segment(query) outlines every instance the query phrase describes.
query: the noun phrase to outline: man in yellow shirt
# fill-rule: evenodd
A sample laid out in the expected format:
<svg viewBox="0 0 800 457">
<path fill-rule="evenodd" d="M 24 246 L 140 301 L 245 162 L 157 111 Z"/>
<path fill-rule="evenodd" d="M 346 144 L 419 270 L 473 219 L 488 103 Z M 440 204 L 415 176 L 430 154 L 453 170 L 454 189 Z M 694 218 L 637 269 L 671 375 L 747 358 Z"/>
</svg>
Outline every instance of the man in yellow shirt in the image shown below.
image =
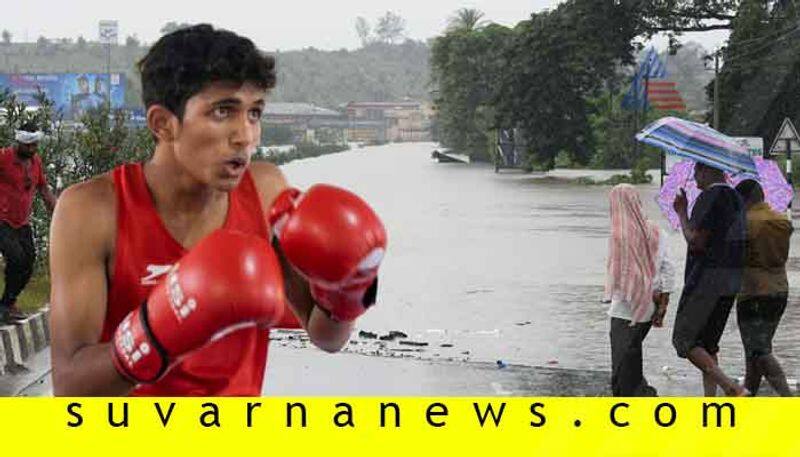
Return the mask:
<svg viewBox="0 0 800 457">
<path fill-rule="evenodd" d="M 783 215 L 772 210 L 764 200 L 764 193 L 759 183 L 753 180 L 744 180 L 736 188 L 745 202 L 747 226 L 745 267 L 743 272 L 742 285 L 737 302 L 737 319 L 746 356 L 746 372 L 744 385 L 755 396 L 763 375 L 780 396 L 792 396 L 782 366 L 772 354 L 772 339 L 786 307 L 788 296 L 788 283 L 785 265 L 788 257 L 791 236 L 793 229 L 791 222 Z"/>
</svg>

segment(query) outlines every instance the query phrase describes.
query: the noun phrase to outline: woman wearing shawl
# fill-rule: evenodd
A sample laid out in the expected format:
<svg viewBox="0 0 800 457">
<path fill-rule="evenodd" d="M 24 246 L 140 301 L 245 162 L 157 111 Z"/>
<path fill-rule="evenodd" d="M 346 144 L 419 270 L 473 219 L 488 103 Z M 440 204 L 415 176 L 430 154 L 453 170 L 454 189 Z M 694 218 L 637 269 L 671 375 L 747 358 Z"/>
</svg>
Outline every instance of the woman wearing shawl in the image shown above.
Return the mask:
<svg viewBox="0 0 800 457">
<path fill-rule="evenodd" d="M 614 396 L 656 396 L 656 390 L 648 384 L 643 374 L 642 344 L 652 325 L 661 328 L 674 280 L 674 266 L 667 254 L 666 235 L 656 224 L 646 219 L 638 192 L 630 184 L 621 184 L 614 187 L 609 194 L 611 223 L 605 292 L 605 301 L 611 304 L 608 313 L 611 319 L 610 334 L 612 361 L 612 391 Z"/>
</svg>

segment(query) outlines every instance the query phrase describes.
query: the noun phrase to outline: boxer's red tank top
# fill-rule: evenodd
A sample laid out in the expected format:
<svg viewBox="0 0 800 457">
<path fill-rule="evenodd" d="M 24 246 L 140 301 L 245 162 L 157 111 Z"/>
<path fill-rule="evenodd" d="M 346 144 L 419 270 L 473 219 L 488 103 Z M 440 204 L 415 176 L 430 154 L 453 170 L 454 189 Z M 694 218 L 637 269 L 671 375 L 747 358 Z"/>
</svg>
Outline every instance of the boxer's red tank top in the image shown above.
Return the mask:
<svg viewBox="0 0 800 457">
<path fill-rule="evenodd" d="M 146 184 L 141 164 L 125 164 L 113 170 L 117 207 L 117 229 L 113 277 L 110 282 L 107 310 L 101 341 L 109 341 L 116 327 L 125 315 L 144 301 L 152 289 L 165 274 L 170 266 L 187 252 L 168 232 L 156 210 L 149 190 Z M 266 363 L 269 337 L 268 330 L 251 327 L 236 331 L 189 355 L 155 384 L 138 386 L 131 395 L 154 396 L 252 396 L 260 394 Z M 229 195 L 229 206 L 224 227 L 268 238 L 268 229 L 255 184 L 248 169 L 239 185 Z M 283 312 L 287 317 L 280 327 L 298 327 L 291 310 Z"/>
</svg>

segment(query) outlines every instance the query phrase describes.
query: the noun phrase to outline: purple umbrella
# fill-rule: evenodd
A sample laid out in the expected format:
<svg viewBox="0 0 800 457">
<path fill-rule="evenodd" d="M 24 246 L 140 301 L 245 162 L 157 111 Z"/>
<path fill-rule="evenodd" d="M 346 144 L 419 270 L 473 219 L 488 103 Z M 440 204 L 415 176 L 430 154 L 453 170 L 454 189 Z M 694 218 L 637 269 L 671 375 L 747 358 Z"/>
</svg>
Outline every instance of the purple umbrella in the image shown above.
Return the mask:
<svg viewBox="0 0 800 457">
<path fill-rule="evenodd" d="M 766 201 L 774 211 L 785 212 L 793 197 L 793 191 L 780 170 L 776 162 L 758 157 L 753 157 L 757 171 L 757 176 L 747 173 L 740 173 L 733 175 L 726 172 L 726 180 L 734 186 L 746 179 L 755 179 L 760 183 L 764 191 Z M 666 179 L 656 200 L 662 212 L 668 219 L 671 227 L 676 230 L 680 228 L 679 219 L 673 208 L 673 203 L 681 188 L 685 189 L 689 204 L 688 209 L 690 215 L 697 198 L 701 192 L 694 179 L 694 162 L 690 160 L 685 160 L 675 164 Z"/>
</svg>

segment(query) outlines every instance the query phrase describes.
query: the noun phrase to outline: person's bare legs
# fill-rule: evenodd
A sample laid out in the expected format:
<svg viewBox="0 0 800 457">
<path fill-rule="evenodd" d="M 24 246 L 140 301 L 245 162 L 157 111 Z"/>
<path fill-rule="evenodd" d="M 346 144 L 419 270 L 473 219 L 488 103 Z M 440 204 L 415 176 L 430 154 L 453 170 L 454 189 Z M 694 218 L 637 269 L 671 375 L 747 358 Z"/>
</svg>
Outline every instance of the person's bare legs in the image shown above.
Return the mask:
<svg viewBox="0 0 800 457">
<path fill-rule="evenodd" d="M 747 359 L 746 364 L 746 369 L 744 381 L 744 385 L 751 393 L 755 397 L 760 387 L 761 381 L 763 374 L 756 361 L 756 359 Z"/>
<path fill-rule="evenodd" d="M 764 375 L 768 382 L 779 395 L 785 397 L 793 396 L 790 389 L 785 375 L 780 364 L 772 354 L 768 354 L 755 359 L 755 364 Z"/>
<path fill-rule="evenodd" d="M 708 396 L 716 396 L 716 385 L 719 385 L 728 396 L 740 396 L 749 395 L 748 391 L 726 375 L 718 366 L 716 361 L 716 357 L 711 355 L 702 347 L 697 346 L 691 349 L 688 354 L 688 358 L 690 362 L 700 369 L 703 374 L 704 393 Z M 713 390 L 711 388 L 712 383 L 715 384 Z"/>
<path fill-rule="evenodd" d="M 703 386 L 704 396 L 709 397 L 717 397 L 717 383 L 712 376 L 701 367 L 699 366 L 689 357 L 690 361 L 696 366 L 701 369 L 702 378 Z M 718 367 L 718 359 L 716 354 L 707 354 L 713 359 L 714 365 Z"/>
</svg>

